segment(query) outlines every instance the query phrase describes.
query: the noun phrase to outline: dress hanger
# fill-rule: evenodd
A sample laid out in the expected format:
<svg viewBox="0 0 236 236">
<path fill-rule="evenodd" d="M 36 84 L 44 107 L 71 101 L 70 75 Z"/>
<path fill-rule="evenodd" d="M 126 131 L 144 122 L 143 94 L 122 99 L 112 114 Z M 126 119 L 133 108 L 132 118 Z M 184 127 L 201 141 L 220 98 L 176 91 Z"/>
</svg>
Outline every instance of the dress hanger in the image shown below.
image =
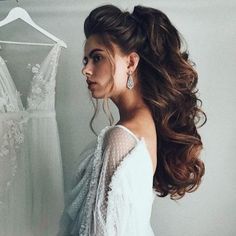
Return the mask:
<svg viewBox="0 0 236 236">
<path fill-rule="evenodd" d="M 6 18 L 1 21 L 0 22 L 0 27 L 1 27 L 18 19 L 20 19 L 22 20 L 33 27 L 46 36 L 54 41 L 58 42 L 59 44 L 65 48 L 67 48 L 67 46 L 65 42 L 63 40 L 59 39 L 39 26 L 35 23 L 25 9 L 24 9 L 20 7 L 15 7 L 9 12 Z M 14 42 L 8 41 L 10 43 L 20 44 L 37 45 L 53 45 L 51 44 L 31 43 L 15 42 Z M 1 41 L 0 42 L 5 43 L 3 42 L 7 43 L 7 41 Z"/>
</svg>

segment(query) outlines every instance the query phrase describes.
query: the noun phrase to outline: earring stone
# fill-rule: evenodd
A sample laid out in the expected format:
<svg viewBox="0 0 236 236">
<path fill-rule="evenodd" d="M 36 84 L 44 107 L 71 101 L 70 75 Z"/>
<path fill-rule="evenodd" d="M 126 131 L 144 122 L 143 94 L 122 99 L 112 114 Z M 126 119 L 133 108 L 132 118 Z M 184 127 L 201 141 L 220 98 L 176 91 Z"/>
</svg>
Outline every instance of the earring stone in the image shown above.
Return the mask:
<svg viewBox="0 0 236 236">
<path fill-rule="evenodd" d="M 131 73 L 129 73 L 128 76 L 127 83 L 127 87 L 128 89 L 132 89 L 134 87 L 134 83 L 133 79 L 131 75 Z"/>
</svg>

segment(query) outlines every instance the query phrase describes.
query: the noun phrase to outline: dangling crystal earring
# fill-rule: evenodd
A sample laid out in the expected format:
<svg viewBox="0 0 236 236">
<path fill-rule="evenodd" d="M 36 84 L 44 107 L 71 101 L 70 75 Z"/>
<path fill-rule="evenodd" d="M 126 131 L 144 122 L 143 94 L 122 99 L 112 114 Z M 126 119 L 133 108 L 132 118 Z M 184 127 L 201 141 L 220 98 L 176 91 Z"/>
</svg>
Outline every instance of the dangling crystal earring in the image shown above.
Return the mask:
<svg viewBox="0 0 236 236">
<path fill-rule="evenodd" d="M 133 79 L 131 75 L 131 72 L 128 72 L 127 86 L 128 89 L 132 89 L 134 87 L 134 83 Z"/>
</svg>

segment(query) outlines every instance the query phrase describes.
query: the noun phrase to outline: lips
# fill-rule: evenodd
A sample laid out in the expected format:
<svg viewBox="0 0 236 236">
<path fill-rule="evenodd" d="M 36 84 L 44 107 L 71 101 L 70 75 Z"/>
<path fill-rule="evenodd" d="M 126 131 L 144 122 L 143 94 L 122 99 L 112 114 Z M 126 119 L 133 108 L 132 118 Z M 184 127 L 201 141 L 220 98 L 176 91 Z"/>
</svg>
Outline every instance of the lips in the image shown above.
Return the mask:
<svg viewBox="0 0 236 236">
<path fill-rule="evenodd" d="M 88 89 L 92 89 L 96 84 L 96 82 L 88 81 L 87 80 L 88 88 Z"/>
<path fill-rule="evenodd" d="M 87 82 L 88 85 L 95 84 L 96 84 L 96 82 L 88 81 Z"/>
</svg>

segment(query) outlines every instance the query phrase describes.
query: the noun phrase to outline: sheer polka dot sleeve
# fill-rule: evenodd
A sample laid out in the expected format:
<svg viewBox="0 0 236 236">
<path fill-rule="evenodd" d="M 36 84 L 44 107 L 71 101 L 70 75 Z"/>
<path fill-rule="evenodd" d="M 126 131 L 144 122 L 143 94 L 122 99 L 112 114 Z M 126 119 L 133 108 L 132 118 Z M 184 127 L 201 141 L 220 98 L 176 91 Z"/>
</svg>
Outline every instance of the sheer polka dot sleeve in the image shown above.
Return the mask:
<svg viewBox="0 0 236 236">
<path fill-rule="evenodd" d="M 91 231 L 93 234 L 98 236 L 107 235 L 106 228 L 107 208 L 109 191 L 113 191 L 110 184 L 115 174 L 117 169 L 130 151 L 134 148 L 137 142 L 136 138 L 129 132 L 120 127 L 114 127 L 106 133 L 103 144 L 102 149 L 103 160 L 102 167 L 100 175 L 96 198 L 93 215 L 93 222 L 91 226 L 92 227 Z"/>
</svg>

